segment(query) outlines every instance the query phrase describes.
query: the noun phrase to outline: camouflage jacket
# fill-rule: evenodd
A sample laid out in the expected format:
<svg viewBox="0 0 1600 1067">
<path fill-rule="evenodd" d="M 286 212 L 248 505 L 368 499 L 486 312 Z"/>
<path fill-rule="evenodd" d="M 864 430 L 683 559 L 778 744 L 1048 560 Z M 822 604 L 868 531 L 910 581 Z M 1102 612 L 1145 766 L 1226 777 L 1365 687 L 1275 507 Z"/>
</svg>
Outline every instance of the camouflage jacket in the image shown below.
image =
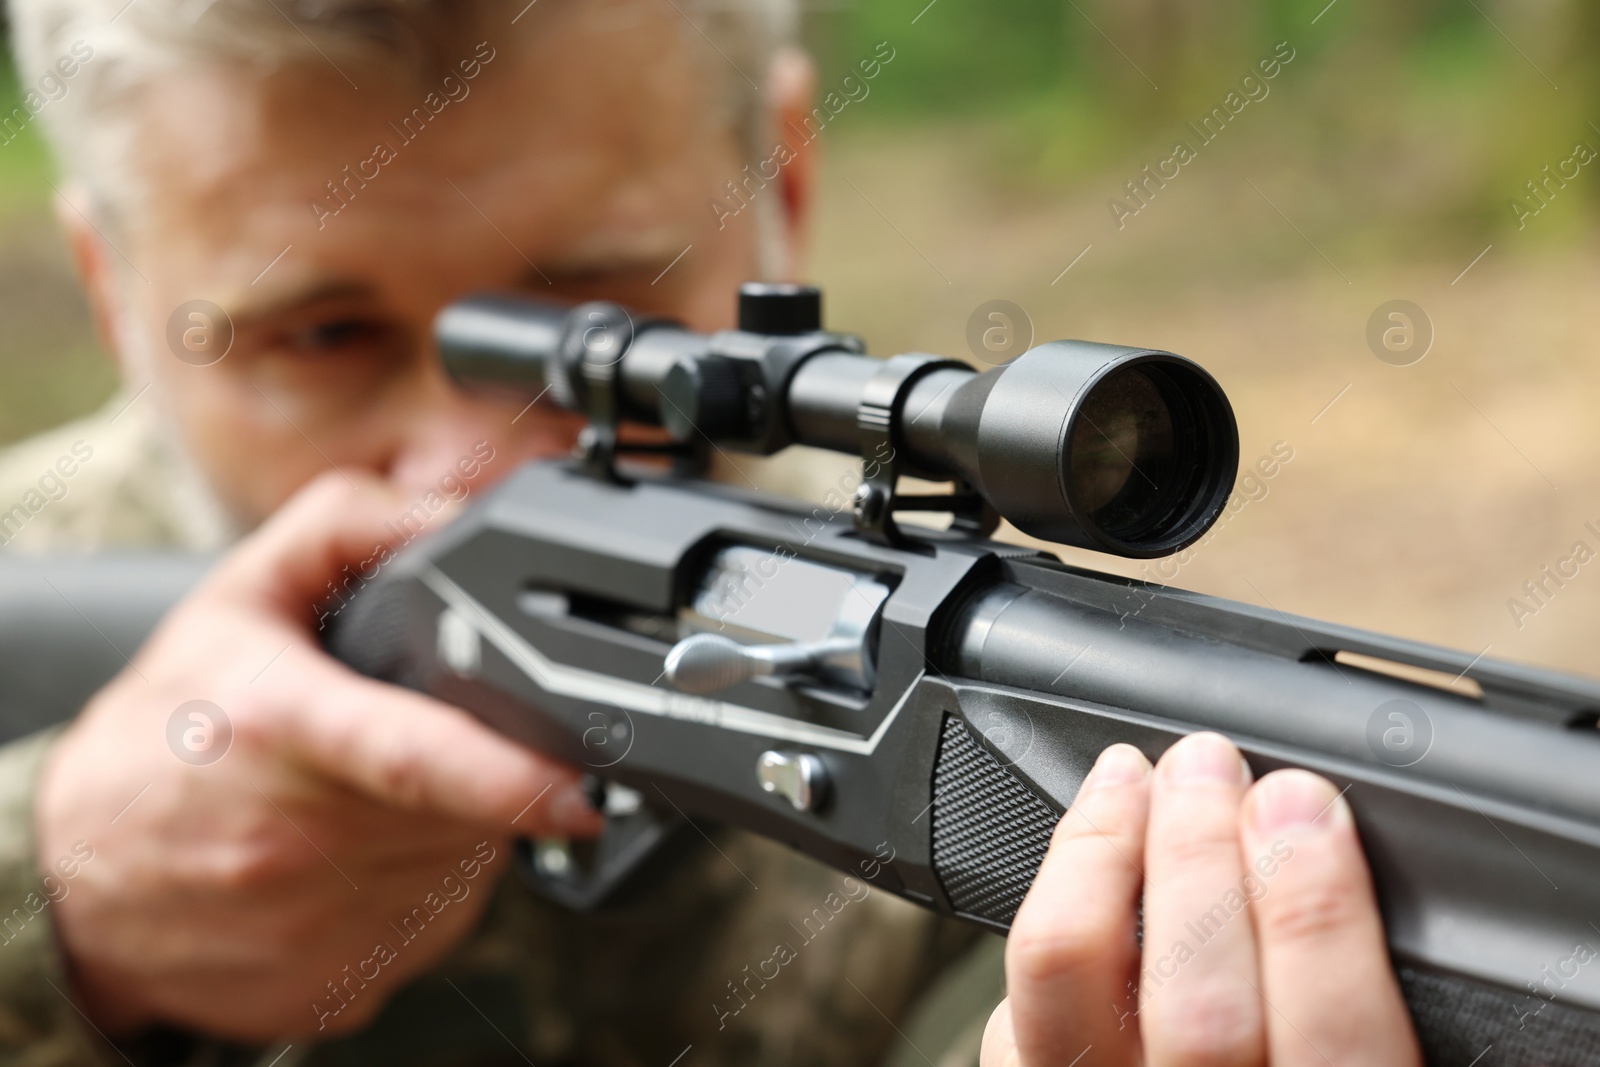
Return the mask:
<svg viewBox="0 0 1600 1067">
<path fill-rule="evenodd" d="M 0 1064 L 256 1064 L 266 1066 L 581 1064 L 599 1067 L 719 1067 L 723 1065 L 975 1065 L 984 1022 L 1003 992 L 998 939 L 949 922 L 752 835 L 732 832 L 683 858 L 633 905 L 579 916 L 540 899 L 513 877 L 504 878 L 480 927 L 439 968 L 402 989 L 365 1032 L 320 1044 L 240 1049 L 193 1034 L 158 1032 L 112 1046 L 73 1004 L 34 853 L 31 812 L 34 783 L 54 733 L 47 732 L 0 748 L 0 1040 Z M 0 543 L 19 550 L 143 547 L 222 548 L 232 536 L 187 463 L 160 431 L 150 398 L 118 396 L 97 414 L 0 452 Z"/>
</svg>

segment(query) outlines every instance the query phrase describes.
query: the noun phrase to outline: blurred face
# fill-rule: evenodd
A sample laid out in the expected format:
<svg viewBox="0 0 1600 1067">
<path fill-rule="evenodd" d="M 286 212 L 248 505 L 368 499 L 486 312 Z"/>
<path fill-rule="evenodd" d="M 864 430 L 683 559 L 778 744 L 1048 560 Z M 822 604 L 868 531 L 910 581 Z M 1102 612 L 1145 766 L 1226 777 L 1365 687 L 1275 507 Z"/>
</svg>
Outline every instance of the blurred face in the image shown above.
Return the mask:
<svg viewBox="0 0 1600 1067">
<path fill-rule="evenodd" d="M 437 367 L 429 336 L 431 318 L 448 302 L 475 291 L 501 290 L 566 301 L 604 297 L 708 329 L 729 325 L 736 285 L 757 275 L 754 211 L 740 213 L 719 230 L 708 201 L 741 172 L 743 152 L 715 94 L 721 84 L 684 42 L 681 18 L 669 4 L 587 3 L 533 8 L 516 25 L 483 30 L 484 45 L 464 45 L 449 77 L 404 81 L 381 70 L 312 65 L 261 78 L 234 70 L 196 69 L 161 81 L 145 101 L 135 161 L 151 193 L 118 242 L 137 272 L 87 265 L 91 289 L 105 290 L 120 273 L 122 300 L 98 300 L 104 331 L 117 340 L 130 385 L 157 384 L 143 402 L 157 402 L 225 505 L 246 525 L 259 521 L 309 478 L 331 466 L 376 471 L 420 492 L 456 475 L 485 441 L 495 454 L 478 478 L 503 476 L 520 459 L 566 451 L 576 432 L 574 417 L 540 406 L 520 415 L 527 399 L 465 395 Z M 197 299 L 220 305 L 233 324 L 232 348 L 213 365 L 175 355 L 168 335 L 204 342 L 208 322 L 179 309 Z M 97 244 L 89 256 L 117 260 Z"/>
</svg>

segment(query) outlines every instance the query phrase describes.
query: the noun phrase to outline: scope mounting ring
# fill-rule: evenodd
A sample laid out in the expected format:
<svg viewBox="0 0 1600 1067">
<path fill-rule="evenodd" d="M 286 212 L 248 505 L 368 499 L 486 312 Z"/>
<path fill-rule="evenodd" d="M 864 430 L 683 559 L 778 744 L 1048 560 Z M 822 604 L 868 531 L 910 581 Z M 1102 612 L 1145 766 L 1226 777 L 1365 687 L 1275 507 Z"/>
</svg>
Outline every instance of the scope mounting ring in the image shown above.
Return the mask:
<svg viewBox="0 0 1600 1067">
<path fill-rule="evenodd" d="M 967 368 L 965 363 L 921 353 L 909 353 L 889 357 L 863 387 L 857 409 L 857 426 L 861 442 L 863 478 L 852 503 L 856 529 L 865 537 L 888 545 L 903 545 L 910 539 L 894 520 L 895 511 L 949 512 L 952 516 L 952 528 L 974 536 L 988 536 L 999 524 L 999 515 L 976 492 L 957 479 L 951 494 L 899 494 L 897 485 L 902 474 L 915 474 L 901 459 L 895 438 L 898 419 L 916 418 L 904 409 L 912 386 L 924 374 L 942 368 Z"/>
</svg>

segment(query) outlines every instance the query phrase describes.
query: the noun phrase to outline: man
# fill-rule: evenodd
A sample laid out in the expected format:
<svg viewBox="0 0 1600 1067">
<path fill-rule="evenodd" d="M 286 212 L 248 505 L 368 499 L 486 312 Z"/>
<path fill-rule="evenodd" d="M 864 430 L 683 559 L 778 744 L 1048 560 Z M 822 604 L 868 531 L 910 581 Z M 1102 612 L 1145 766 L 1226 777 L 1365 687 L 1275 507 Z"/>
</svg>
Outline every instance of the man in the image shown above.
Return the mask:
<svg viewBox="0 0 1600 1067">
<path fill-rule="evenodd" d="M 318 650 L 312 611 L 345 565 L 364 557 L 416 503 L 475 492 L 523 460 L 570 448 L 573 420 L 543 407 L 457 392 L 436 367 L 427 337 L 436 310 L 467 292 L 505 288 L 570 301 L 599 295 L 707 329 L 725 325 L 738 281 L 793 272 L 810 194 L 810 69 L 783 41 L 782 9 L 636 0 L 447 3 L 443 0 L 14 0 L 11 12 L 26 84 L 53 70 L 66 91 L 38 105 L 66 168 L 59 213 L 101 331 L 127 386 L 100 415 L 17 448 L 0 477 L 0 502 L 28 501 L 6 536 L 19 547 L 218 546 L 248 535 L 69 728 L 3 750 L 0 881 L 24 906 L 0 947 L 0 1042 L 27 1062 L 454 1063 L 870 1063 L 887 1055 L 971 1063 L 998 991 L 995 944 L 746 835 L 727 834 L 675 869 L 637 907 L 574 917 L 499 878 L 514 836 L 590 834 L 597 826 L 571 771 L 501 739 L 455 709 L 350 675 Z M 1217 1048 L 1262 1059 L 1286 1040 L 1239 979 L 1258 947 L 1244 937 L 1161 999 L 1180 1011 L 1134 1027 L 1104 994 L 1129 967 L 1138 882 L 1101 857 L 1085 882 L 1107 934 L 1095 942 L 1061 936 L 1061 900 L 1032 904 L 1011 962 L 1014 999 L 989 1024 L 991 1062 L 1069 1063 L 1078 1034 L 1132 1056 L 1138 1049 L 1099 1034 L 1109 1020 L 1182 1058 L 1187 1027 L 1221 980 L 1237 1003 Z M 1225 741 L 1198 739 L 1200 789 L 1163 791 L 1164 773 L 1116 771 L 1085 798 L 1104 804 L 1110 845 L 1140 852 L 1148 808 L 1152 855 L 1187 801 L 1209 796 L 1212 853 L 1190 850 L 1208 888 L 1229 874 L 1246 787 Z M 1349 980 L 1371 980 L 1377 1034 L 1404 1055 L 1405 1033 L 1352 834 L 1334 802 L 1322 870 L 1342 875 L 1350 909 L 1314 930 L 1361 947 Z M 852 901 L 772 979 L 750 972 L 821 901 Z M 215 717 L 183 718 L 194 700 L 226 715 L 224 758 L 186 761 L 170 732 L 219 730 Z M 1271 988 L 1303 988 L 1327 944 L 1256 975 Z M 42 462 L 66 488 L 36 501 L 27 495 Z M 920 1013 L 912 1007 L 947 965 L 973 952 Z M 789 146 L 778 171 L 750 179 L 746 161 L 771 159 L 778 140 Z M 733 181 L 747 210 L 710 209 Z M 1060 1011 L 1062 994 L 1087 996 L 1082 1012 Z M 1156 910 L 1170 919 L 1189 899 L 1175 894 Z M 862 62 L 892 63 L 892 43 Z M 1058 855 L 1076 851 L 1066 822 Z M 1084 1028 L 1049 1030 L 1069 1014 Z"/>
<path fill-rule="evenodd" d="M 784 11 L 616 2 L 278 4 L 249 0 L 28 3 L 13 5 L 22 65 L 56 72 L 68 89 L 40 109 L 67 169 L 60 212 L 106 345 L 119 359 L 128 388 L 101 415 L 15 453 L 8 503 L 82 440 L 66 491 L 7 533 L 18 548 L 168 543 L 215 548 L 277 513 L 62 737 L 12 750 L 9 780 L 32 793 L 45 871 L 82 841 L 91 858 L 3 952 L 16 989 L 3 1039 L 17 1044 L 132 1039 L 151 1045 L 157 1029 L 268 1048 L 363 1032 L 309 1056 L 391 1063 L 494 1061 L 668 1063 L 692 1044 L 684 1063 L 873 1061 L 897 1039 L 889 1022 L 973 936 L 876 892 L 849 907 L 764 989 L 747 973 L 842 884 L 839 876 L 749 836 L 723 840 L 671 874 L 646 907 L 578 919 L 508 882 L 494 895 L 514 834 L 585 833 L 596 824 L 569 772 L 508 744 L 454 710 L 350 677 L 316 650 L 310 605 L 413 504 L 467 484 L 479 489 L 525 459 L 570 449 L 574 421 L 521 400 L 465 396 L 444 379 L 427 344 L 433 314 L 469 291 L 511 288 L 567 301 L 601 295 L 710 329 L 725 324 L 739 281 L 788 271 L 810 191 L 806 142 L 734 217 L 708 208 L 789 123 L 811 129 L 809 67 L 779 45 Z M 198 698 L 224 709 L 234 734 L 225 759 L 195 767 L 175 759 L 164 733 L 176 708 Z"/>
</svg>

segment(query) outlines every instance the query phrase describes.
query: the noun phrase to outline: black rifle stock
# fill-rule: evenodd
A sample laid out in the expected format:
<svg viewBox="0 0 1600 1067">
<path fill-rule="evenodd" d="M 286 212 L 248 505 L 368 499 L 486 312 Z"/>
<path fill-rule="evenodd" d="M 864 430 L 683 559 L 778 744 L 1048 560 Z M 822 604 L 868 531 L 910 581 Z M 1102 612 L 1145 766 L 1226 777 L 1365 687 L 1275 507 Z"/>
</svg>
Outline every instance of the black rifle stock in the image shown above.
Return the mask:
<svg viewBox="0 0 1600 1067">
<path fill-rule="evenodd" d="M 808 530 L 813 513 L 710 488 L 653 482 L 606 486 L 559 464 L 529 465 L 423 550 L 401 558 L 340 617 L 339 653 L 366 672 L 427 691 L 474 712 L 508 735 L 555 754 L 628 790 L 597 853 L 531 871 L 552 896 L 583 906 L 604 895 L 681 815 L 746 827 L 934 909 L 1004 929 L 1032 878 L 1054 825 L 1099 751 L 1115 741 L 1133 742 L 1153 758 L 1184 733 L 1214 728 L 1236 740 L 1258 775 L 1280 766 L 1308 767 L 1347 789 L 1380 893 L 1390 943 L 1431 1062 L 1465 1064 L 1494 1045 L 1481 1063 L 1594 1063 L 1600 984 L 1573 953 L 1596 942 L 1591 920 L 1600 913 L 1600 756 L 1587 711 L 1600 701 L 1596 685 L 1179 591 L 1139 586 L 982 541 L 936 543 L 929 553 L 866 543 L 842 520 Z M 874 688 L 869 695 L 756 678 L 703 698 L 674 692 L 660 682 L 684 594 L 727 546 L 792 546 L 795 556 L 761 555 L 791 568 L 809 562 L 888 579 L 894 589 L 882 606 Z M 1373 713 L 1392 701 L 1433 739 L 1425 756 L 1409 768 L 1388 766 L 1368 744 Z M 1331 661 L 1342 650 L 1473 679 L 1483 690 L 1481 701 Z M 793 784 L 758 769 L 772 752 L 789 757 Z"/>
<path fill-rule="evenodd" d="M 525 849 L 526 875 L 539 890 L 574 907 L 596 906 L 623 890 L 647 892 L 650 864 L 690 819 L 760 832 L 927 907 L 1004 931 L 1034 875 L 1054 825 L 1102 748 L 1124 740 L 1156 759 L 1179 736 L 1209 728 L 1235 740 L 1258 775 L 1289 765 L 1318 771 L 1347 792 L 1374 873 L 1392 954 L 1429 1063 L 1479 1066 L 1600 1063 L 1600 772 L 1600 684 L 1062 565 L 1051 556 L 986 540 L 998 514 L 1037 536 L 1137 557 L 1168 554 L 1202 536 L 1228 497 L 1238 456 L 1232 412 L 1209 375 L 1171 354 L 1057 341 L 985 374 L 925 355 L 868 361 L 854 338 L 820 332 L 815 291 L 746 287 L 739 330 L 706 337 L 600 305 L 560 309 L 496 299 L 466 301 L 440 316 L 440 350 L 458 378 L 520 387 L 591 415 L 576 460 L 524 465 L 451 524 L 387 561 L 354 596 L 324 605 L 331 650 L 362 672 L 431 693 L 594 774 L 608 829 L 594 845 L 536 842 Z M 814 508 L 657 469 L 619 468 L 618 455 L 644 451 L 686 460 L 708 444 L 764 454 L 796 442 L 862 454 L 864 475 L 854 496 Z M 905 473 L 954 483 L 949 495 L 905 498 L 896 487 Z M 894 515 L 918 509 L 952 514 L 947 532 L 897 525 Z M 630 445 L 617 429 L 627 421 L 665 427 L 667 440 Z"/>
<path fill-rule="evenodd" d="M 9 741 L 73 717 L 91 696 L 121 670 L 166 611 L 197 583 L 213 560 L 199 555 L 133 552 L 111 554 L 30 556 L 0 551 L 0 717 L 0 742 Z"/>
<path fill-rule="evenodd" d="M 1236 741 L 1258 775 L 1288 765 L 1321 772 L 1347 792 L 1374 872 L 1393 956 L 1430 1064 L 1600 1062 L 1600 865 L 1600 684 L 1065 566 L 1052 557 L 986 540 L 997 514 L 1043 538 L 1144 558 L 1174 552 L 1205 533 L 1232 490 L 1238 442 L 1228 401 L 1204 370 L 1167 353 L 1056 341 L 984 374 L 924 355 L 865 360 L 855 339 L 820 332 L 815 290 L 745 287 L 740 330 L 706 337 L 596 304 L 568 310 L 480 299 L 446 310 L 437 326 L 442 356 L 459 379 L 516 384 L 592 416 L 575 462 L 526 465 L 441 535 L 401 557 L 339 615 L 334 649 L 365 672 L 426 690 L 471 710 L 505 733 L 593 771 L 611 818 L 598 846 L 580 851 L 549 842 L 529 850 L 528 874 L 546 893 L 580 907 L 602 901 L 685 817 L 750 828 L 940 912 L 1005 930 L 1034 875 L 1054 825 L 1102 748 L 1125 740 L 1154 758 L 1185 733 L 1217 729 Z M 849 503 L 815 509 L 671 475 L 617 474 L 618 422 L 663 425 L 674 442 L 767 453 L 794 442 L 861 454 L 863 478 Z M 948 496 L 901 497 L 901 474 L 954 482 Z M 950 512 L 944 533 L 897 526 L 896 512 Z"/>
</svg>

